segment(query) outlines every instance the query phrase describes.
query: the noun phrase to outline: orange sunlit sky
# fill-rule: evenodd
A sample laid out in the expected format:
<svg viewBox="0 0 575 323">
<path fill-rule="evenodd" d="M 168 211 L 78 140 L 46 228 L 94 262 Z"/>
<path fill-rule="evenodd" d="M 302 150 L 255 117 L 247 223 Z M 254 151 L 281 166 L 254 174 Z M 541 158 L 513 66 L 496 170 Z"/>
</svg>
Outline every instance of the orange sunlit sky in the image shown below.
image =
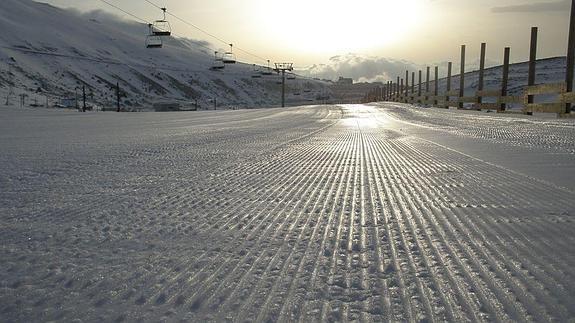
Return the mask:
<svg viewBox="0 0 575 323">
<path fill-rule="evenodd" d="M 512 46 L 512 61 L 527 60 L 530 26 L 539 26 L 539 57 L 545 57 L 565 55 L 570 1 L 558 0 L 403 0 L 292 0 L 288 1 L 270 0 L 151 0 L 214 35 L 243 49 L 275 61 L 293 61 L 299 66 L 303 66 L 327 62 L 331 56 L 351 53 L 411 61 L 420 64 L 457 60 L 460 44 L 468 44 L 468 53 L 479 52 L 479 43 L 488 42 L 488 61 L 500 62 L 504 46 Z M 71 7 L 83 11 L 101 9 L 128 19 L 134 19 L 98 0 L 40 0 L 65 8 Z M 108 1 L 145 19 L 153 20 L 161 16 L 161 11 L 143 0 L 108 0 Z M 172 21 L 172 25 L 179 35 L 218 43 L 218 41 L 178 21 Z"/>
</svg>

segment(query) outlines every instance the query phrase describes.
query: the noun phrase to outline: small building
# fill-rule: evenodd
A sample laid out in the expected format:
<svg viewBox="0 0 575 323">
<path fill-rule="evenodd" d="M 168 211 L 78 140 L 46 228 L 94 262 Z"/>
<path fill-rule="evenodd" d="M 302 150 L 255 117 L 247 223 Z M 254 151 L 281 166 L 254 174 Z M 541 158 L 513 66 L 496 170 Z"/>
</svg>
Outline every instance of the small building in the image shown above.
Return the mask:
<svg viewBox="0 0 575 323">
<path fill-rule="evenodd" d="M 197 103 L 193 102 L 188 102 L 184 101 L 180 102 L 171 102 L 167 101 L 169 102 L 157 102 L 153 104 L 153 108 L 155 112 L 161 112 L 184 111 L 196 111 L 197 109 Z"/>
<path fill-rule="evenodd" d="M 177 111 L 181 111 L 181 107 L 180 103 L 176 102 L 158 102 L 153 104 L 153 108 L 155 112 L 162 112 Z"/>
<path fill-rule="evenodd" d="M 77 102 L 75 98 L 61 98 L 59 101 L 59 103 L 55 105 L 55 107 L 60 108 L 75 109 L 77 106 Z"/>
</svg>

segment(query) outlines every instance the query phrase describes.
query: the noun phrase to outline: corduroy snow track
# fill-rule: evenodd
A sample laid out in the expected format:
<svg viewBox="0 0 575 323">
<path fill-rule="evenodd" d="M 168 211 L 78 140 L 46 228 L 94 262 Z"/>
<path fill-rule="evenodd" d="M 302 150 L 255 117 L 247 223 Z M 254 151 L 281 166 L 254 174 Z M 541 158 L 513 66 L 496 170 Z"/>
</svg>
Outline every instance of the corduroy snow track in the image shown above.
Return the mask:
<svg viewBox="0 0 575 323">
<path fill-rule="evenodd" d="M 237 322 L 392 321 L 426 322 L 501 321 L 575 321 L 575 121 L 540 117 L 504 116 L 474 112 L 418 108 L 406 105 L 384 103 L 369 105 L 322 106 L 213 112 L 114 114 L 0 109 L 0 242 L 0 321 L 233 321 Z"/>
</svg>

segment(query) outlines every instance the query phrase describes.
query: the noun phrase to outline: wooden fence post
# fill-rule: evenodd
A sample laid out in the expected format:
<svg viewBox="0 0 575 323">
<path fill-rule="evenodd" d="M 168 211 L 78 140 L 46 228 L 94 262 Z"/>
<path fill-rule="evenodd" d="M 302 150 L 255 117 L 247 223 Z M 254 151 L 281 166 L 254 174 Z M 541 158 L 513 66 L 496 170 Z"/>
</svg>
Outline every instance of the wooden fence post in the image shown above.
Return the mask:
<svg viewBox="0 0 575 323">
<path fill-rule="evenodd" d="M 388 101 L 388 94 L 389 82 L 388 80 L 385 84 L 384 89 L 384 101 Z"/>
<path fill-rule="evenodd" d="M 439 67 L 437 66 L 435 66 L 434 74 L 435 74 L 434 92 L 434 104 L 432 105 L 437 106 L 438 104 L 438 98 L 437 100 L 438 92 L 438 84 L 439 80 L 438 76 L 439 72 Z"/>
<path fill-rule="evenodd" d="M 388 93 L 389 83 L 388 80 L 385 84 L 384 91 L 384 101 L 388 101 Z"/>
<path fill-rule="evenodd" d="M 401 93 L 400 84 L 400 78 L 398 75 L 397 79 L 396 92 L 396 101 L 399 102 L 399 98 Z"/>
<path fill-rule="evenodd" d="M 446 98 L 446 104 L 445 108 L 449 109 L 449 106 L 450 96 L 449 92 L 451 92 L 452 71 L 452 62 L 448 62 L 448 71 L 446 89 L 447 93 Z"/>
<path fill-rule="evenodd" d="M 465 78 L 465 55 L 466 45 L 462 45 L 461 48 L 461 56 L 460 77 L 460 82 L 459 95 L 460 101 L 462 100 L 464 96 Z M 459 102 L 458 107 L 459 109 L 463 109 L 464 105 L 464 103 L 463 102 Z"/>
<path fill-rule="evenodd" d="M 400 99 L 403 94 L 404 82 L 403 78 L 402 77 L 400 81 L 399 94 Z M 400 100 L 401 103 L 404 100 Z"/>
<path fill-rule="evenodd" d="M 486 47 L 486 43 L 481 43 L 480 58 L 479 81 L 478 79 L 478 91 L 483 91 L 484 87 L 484 73 L 485 65 Z M 478 96 L 477 101 L 477 103 L 481 104 L 483 102 L 483 98 L 480 96 Z"/>
<path fill-rule="evenodd" d="M 409 93 L 409 71 L 406 71 L 405 84 L 405 99 L 406 103 L 409 103 L 409 97 L 408 99 Z"/>
<path fill-rule="evenodd" d="M 567 60 L 566 83 L 566 92 L 573 92 L 573 81 L 575 65 L 575 0 L 572 0 L 571 9 L 569 33 L 568 43 Z M 571 113 L 571 104 L 567 102 L 564 113 Z"/>
<path fill-rule="evenodd" d="M 411 90 L 412 96 L 414 96 L 415 90 L 415 72 L 412 72 L 412 79 L 411 83 L 412 87 Z"/>
<path fill-rule="evenodd" d="M 532 27 L 531 31 L 530 52 L 528 76 L 528 86 L 532 86 L 535 85 L 536 69 L 537 49 L 537 45 L 538 27 Z M 534 95 L 528 95 L 527 100 L 528 104 L 534 103 Z"/>
<path fill-rule="evenodd" d="M 430 74 L 430 68 L 428 65 L 426 68 L 426 80 L 425 97 L 425 104 L 428 104 L 429 98 Z"/>
<path fill-rule="evenodd" d="M 418 102 L 421 103 L 422 81 L 422 72 L 423 71 L 419 70 L 419 74 L 418 93 Z"/>
<path fill-rule="evenodd" d="M 509 47 L 505 47 L 504 54 L 503 76 L 502 77 L 501 96 L 503 97 L 507 97 L 507 92 L 509 73 L 510 50 L 510 48 Z M 501 111 L 505 111 L 506 107 L 506 103 L 502 103 L 500 107 Z"/>
</svg>

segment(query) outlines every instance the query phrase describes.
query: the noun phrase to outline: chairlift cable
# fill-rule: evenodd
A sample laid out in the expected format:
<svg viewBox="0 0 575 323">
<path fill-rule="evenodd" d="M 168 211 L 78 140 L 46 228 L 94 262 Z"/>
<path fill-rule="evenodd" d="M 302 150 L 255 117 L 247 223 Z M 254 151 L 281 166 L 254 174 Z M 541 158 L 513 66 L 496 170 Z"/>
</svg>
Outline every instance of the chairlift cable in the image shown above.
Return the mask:
<svg viewBox="0 0 575 323">
<path fill-rule="evenodd" d="M 229 42 L 226 41 L 219 37 L 218 37 L 211 33 L 184 19 L 174 14 L 167 10 L 166 9 L 167 14 L 168 14 L 183 23 L 217 40 L 226 45 L 229 45 Z M 267 61 L 266 60 L 266 59 L 259 56 L 236 46 L 235 49 L 246 54 L 259 59 L 263 62 Z M 159 9 L 165 9 L 156 4 L 149 0 L 143 0 L 145 1 L 151 5 Z"/>
<path fill-rule="evenodd" d="M 105 0 L 100 0 L 100 1 L 105 3 L 114 8 L 136 19 L 147 24 L 149 24 L 149 22 L 148 21 L 137 16 L 115 5 Z"/>
<path fill-rule="evenodd" d="M 106 0 L 99 0 L 102 2 L 126 14 L 146 24 L 146 25 L 150 25 L 151 22 L 142 18 L 139 17 L 113 4 Z M 194 44 L 199 47 L 201 47 L 211 52 L 213 52 L 214 49 L 198 43 Z M 187 47 L 191 50 L 194 50 L 207 56 L 211 56 L 211 55 L 202 51 L 195 49 L 191 47 Z M 173 33 L 172 32 L 173 35 L 181 38 L 186 39 L 186 37 Z"/>
<path fill-rule="evenodd" d="M 218 37 L 208 32 L 186 20 L 177 16 L 169 11 L 165 7 L 161 7 L 149 0 L 143 0 L 151 5 L 159 9 L 180 21 L 185 24 L 196 29 L 213 38 L 229 46 L 229 43 Z M 145 23 L 148 25 L 151 23 L 147 20 L 139 17 L 113 4 L 106 0 L 99 0 L 102 2 L 140 21 Z M 269 60 L 245 50 L 236 46 L 235 45 L 235 49 L 246 54 L 259 59 L 263 62 L 267 61 L 269 65 Z M 196 46 L 204 48 L 210 52 L 214 52 L 214 49 L 201 44 L 196 42 Z M 193 47 L 189 47 L 186 49 L 195 50 L 207 56 L 211 56 L 211 54 L 206 53 L 202 51 L 195 49 Z M 179 35 L 175 33 L 172 33 L 173 35 L 183 39 L 187 39 L 185 36 Z"/>
</svg>

